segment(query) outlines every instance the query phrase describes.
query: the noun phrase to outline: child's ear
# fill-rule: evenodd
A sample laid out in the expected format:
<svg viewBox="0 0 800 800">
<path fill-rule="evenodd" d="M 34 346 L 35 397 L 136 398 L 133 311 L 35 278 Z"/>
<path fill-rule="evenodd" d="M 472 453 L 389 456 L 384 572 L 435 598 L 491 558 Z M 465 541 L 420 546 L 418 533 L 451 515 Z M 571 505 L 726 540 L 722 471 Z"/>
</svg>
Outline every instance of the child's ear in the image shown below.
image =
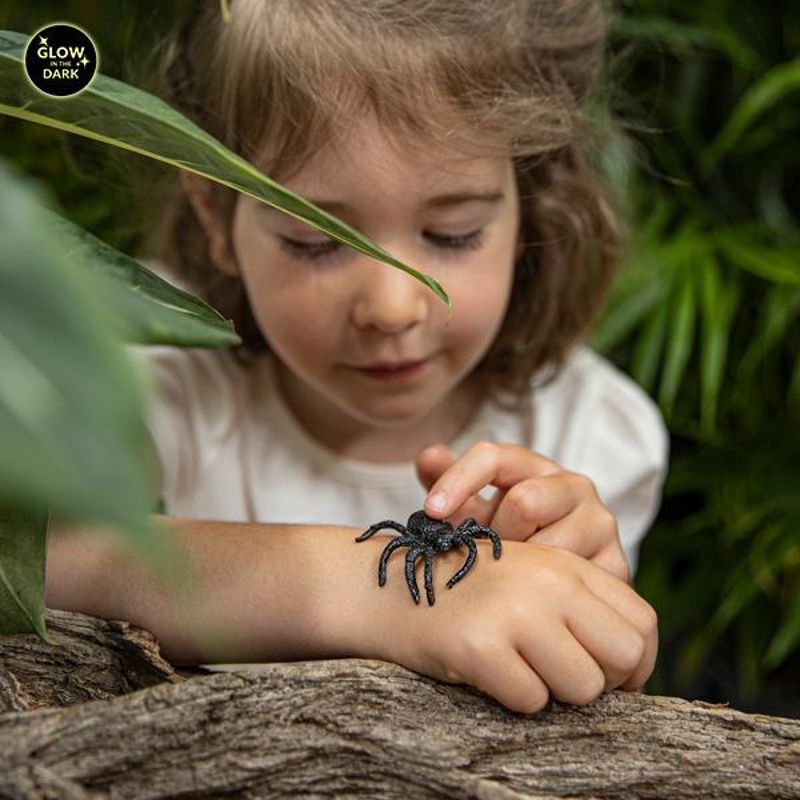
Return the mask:
<svg viewBox="0 0 800 800">
<path fill-rule="evenodd" d="M 180 176 L 181 185 L 197 217 L 205 231 L 209 241 L 209 253 L 216 266 L 225 273 L 233 276 L 238 275 L 236 260 L 228 233 L 215 205 L 211 189 L 212 185 L 209 180 L 193 173 L 181 171 Z"/>
</svg>

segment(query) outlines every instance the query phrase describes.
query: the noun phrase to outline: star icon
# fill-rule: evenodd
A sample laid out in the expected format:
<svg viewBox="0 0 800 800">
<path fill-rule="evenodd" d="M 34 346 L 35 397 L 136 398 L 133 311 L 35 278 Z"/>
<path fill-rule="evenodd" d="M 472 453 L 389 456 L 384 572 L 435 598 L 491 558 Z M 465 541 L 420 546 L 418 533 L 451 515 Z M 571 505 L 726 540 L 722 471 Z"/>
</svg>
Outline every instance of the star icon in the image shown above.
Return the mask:
<svg viewBox="0 0 800 800">
<path fill-rule="evenodd" d="M 90 63 L 88 59 L 84 56 L 84 58 L 78 63 L 81 63 L 84 67 L 89 63 Z"/>
<path fill-rule="evenodd" d="M 45 37 L 41 36 L 40 35 L 40 40 L 41 44 L 45 45 L 47 44 L 47 40 Z"/>
</svg>

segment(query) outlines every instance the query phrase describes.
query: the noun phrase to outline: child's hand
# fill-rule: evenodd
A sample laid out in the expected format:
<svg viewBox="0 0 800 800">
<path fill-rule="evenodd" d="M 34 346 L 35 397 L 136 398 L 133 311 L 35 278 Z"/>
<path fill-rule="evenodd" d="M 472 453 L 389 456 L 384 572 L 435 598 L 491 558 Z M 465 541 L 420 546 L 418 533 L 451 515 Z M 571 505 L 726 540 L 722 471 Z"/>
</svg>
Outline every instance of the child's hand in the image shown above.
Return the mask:
<svg viewBox="0 0 800 800">
<path fill-rule="evenodd" d="M 466 517 L 474 517 L 479 523 L 490 526 L 504 539 L 527 541 L 560 547 L 592 561 L 620 579 L 630 582 L 630 570 L 619 538 L 616 520 L 600 499 L 593 483 L 584 476 L 564 470 L 555 462 L 519 445 L 479 442 L 458 459 L 445 445 L 434 445 L 421 452 L 416 461 L 418 477 L 429 491 L 424 510 L 431 516 L 457 524 Z M 477 494 L 487 483 L 499 488 L 491 500 L 485 500 Z M 444 507 L 435 505 L 435 496 L 440 493 L 446 498 Z"/>
<path fill-rule="evenodd" d="M 362 621 L 366 619 L 369 644 L 358 649 L 367 656 L 387 659 L 449 683 L 467 683 L 492 696 L 512 710 L 532 714 L 544 707 L 550 695 L 561 702 L 584 705 L 614 687 L 636 692 L 646 682 L 655 664 L 658 640 L 657 619 L 654 609 L 629 586 L 588 561 L 559 548 L 506 541 L 500 560 L 493 560 L 489 541 L 478 540 L 479 555 L 471 572 L 451 590 L 445 587 L 446 580 L 460 567 L 464 554 L 453 550 L 435 557 L 434 566 L 435 604 L 415 606 L 409 596 L 401 557 L 390 561 L 388 581 L 381 590 L 372 584 L 369 599 L 358 603 Z M 422 581 L 422 559 L 418 565 L 418 581 Z"/>
</svg>

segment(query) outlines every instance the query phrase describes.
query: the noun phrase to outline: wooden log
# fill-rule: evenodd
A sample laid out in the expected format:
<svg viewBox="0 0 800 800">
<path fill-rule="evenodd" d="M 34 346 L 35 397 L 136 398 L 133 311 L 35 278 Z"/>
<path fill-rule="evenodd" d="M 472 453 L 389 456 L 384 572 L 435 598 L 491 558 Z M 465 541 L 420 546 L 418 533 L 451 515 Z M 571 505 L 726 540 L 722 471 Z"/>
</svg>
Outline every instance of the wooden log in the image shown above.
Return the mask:
<svg viewBox="0 0 800 800">
<path fill-rule="evenodd" d="M 192 670 L 177 670 L 161 656 L 156 640 L 150 633 L 122 621 L 108 621 L 76 613 L 47 609 L 45 615 L 47 630 L 59 646 L 49 646 L 34 635 L 0 637 L 0 711 L 26 711 L 48 706 L 65 706 L 96 699 L 107 699 L 166 681 L 180 682 L 188 675 L 197 674 Z"/>
<path fill-rule="evenodd" d="M 517 715 L 471 688 L 440 683 L 387 662 L 354 659 L 268 664 L 254 669 L 194 676 L 168 674 L 156 653 L 133 659 L 145 683 L 163 671 L 163 682 L 108 699 L 0 714 L 0 798 L 188 797 L 193 795 L 258 797 L 493 798 L 646 798 L 800 798 L 800 720 L 745 714 L 723 706 L 614 691 L 584 707 L 552 703 L 536 716 Z M 96 625 L 107 636 L 124 635 L 152 654 L 153 639 L 128 627 L 86 618 L 77 621 L 77 641 L 87 642 L 86 625 Z M 36 637 L 0 638 L 0 659 L 27 695 L 32 691 L 8 656 L 8 641 L 25 638 L 35 648 Z M 108 669 L 129 663 L 113 646 Z M 104 683 L 103 691 L 124 687 L 123 680 Z M 65 678 L 54 665 L 54 682 Z"/>
</svg>

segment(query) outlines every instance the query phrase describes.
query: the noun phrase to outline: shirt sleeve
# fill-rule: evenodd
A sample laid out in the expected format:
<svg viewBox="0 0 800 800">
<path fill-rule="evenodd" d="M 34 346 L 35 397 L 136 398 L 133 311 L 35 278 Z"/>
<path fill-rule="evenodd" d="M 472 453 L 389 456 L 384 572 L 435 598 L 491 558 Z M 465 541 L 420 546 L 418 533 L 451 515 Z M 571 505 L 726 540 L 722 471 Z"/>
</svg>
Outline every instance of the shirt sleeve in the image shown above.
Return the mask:
<svg viewBox="0 0 800 800">
<path fill-rule="evenodd" d="M 190 497 L 207 462 L 212 459 L 228 433 L 232 417 L 236 412 L 235 394 L 230 367 L 219 352 L 195 348 L 181 348 L 169 346 L 132 346 L 125 351 L 142 375 L 146 390 L 144 417 L 161 466 L 161 499 L 165 514 L 181 505 L 185 498 Z"/>
<path fill-rule="evenodd" d="M 194 427 L 185 376 L 180 369 L 180 360 L 171 347 L 151 346 L 128 346 L 125 351 L 142 378 L 146 389 L 144 417 L 160 466 L 161 473 L 160 502 L 164 512 L 169 512 L 168 498 L 174 498 L 187 482 L 196 451 L 192 433 Z"/>
<path fill-rule="evenodd" d="M 623 372 L 595 353 L 587 350 L 583 353 L 583 370 L 586 376 L 585 389 L 577 402 L 571 434 L 576 455 L 573 465 L 568 468 L 592 478 L 602 500 L 617 519 L 620 538 L 633 575 L 637 568 L 639 547 L 658 511 L 668 467 L 669 436 L 660 411 L 655 403 L 639 385 Z"/>
</svg>

